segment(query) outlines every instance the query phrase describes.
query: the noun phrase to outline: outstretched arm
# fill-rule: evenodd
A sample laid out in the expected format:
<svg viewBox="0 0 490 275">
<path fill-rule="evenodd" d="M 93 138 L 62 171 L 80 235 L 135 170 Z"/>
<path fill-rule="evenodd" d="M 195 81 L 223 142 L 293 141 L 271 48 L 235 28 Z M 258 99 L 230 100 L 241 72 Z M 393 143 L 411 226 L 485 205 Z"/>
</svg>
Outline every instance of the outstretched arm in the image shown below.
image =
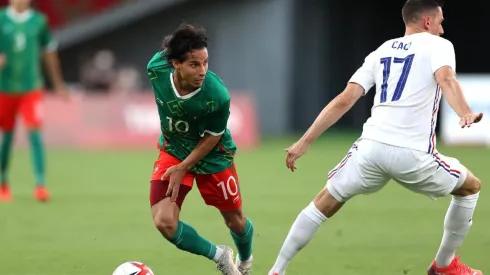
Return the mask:
<svg viewBox="0 0 490 275">
<path fill-rule="evenodd" d="M 349 81 L 344 91 L 331 101 L 322 111 L 311 126 L 301 138 L 301 139 L 290 147 L 286 149 L 287 154 L 286 161 L 286 166 L 292 171 L 296 170 L 295 161 L 306 153 L 311 143 L 315 141 L 319 136 L 334 124 L 358 101 L 360 97 L 367 93 L 369 90 L 375 83 L 374 73 L 376 61 L 376 52 L 372 52 L 365 59 L 363 64 L 354 74 Z"/>
<path fill-rule="evenodd" d="M 286 149 L 287 154 L 286 161 L 286 166 L 292 171 L 296 170 L 295 161 L 304 154 L 305 154 L 311 144 L 324 132 L 339 120 L 359 99 L 359 98 L 365 94 L 365 89 L 360 85 L 356 83 L 349 83 L 343 92 L 331 101 L 322 111 L 315 120 L 314 122 L 302 137 L 294 144 L 290 147 Z"/>
<path fill-rule="evenodd" d="M 348 111 L 349 111 L 356 102 L 363 96 L 365 92 L 364 88 L 360 85 L 356 83 L 349 83 L 343 92 L 333 99 L 322 111 L 311 126 L 306 132 L 300 140 L 306 143 L 310 144 L 316 140 L 319 136 L 334 124 Z"/>
</svg>

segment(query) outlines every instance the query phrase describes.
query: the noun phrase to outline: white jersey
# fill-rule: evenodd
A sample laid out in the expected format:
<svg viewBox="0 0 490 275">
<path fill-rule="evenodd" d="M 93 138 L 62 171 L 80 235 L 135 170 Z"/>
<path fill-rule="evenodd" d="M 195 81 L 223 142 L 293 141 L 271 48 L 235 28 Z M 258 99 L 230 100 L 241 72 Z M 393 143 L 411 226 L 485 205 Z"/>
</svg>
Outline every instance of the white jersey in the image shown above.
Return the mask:
<svg viewBox="0 0 490 275">
<path fill-rule="evenodd" d="M 362 86 L 366 92 L 376 83 L 376 92 L 370 118 L 364 123 L 362 138 L 373 140 L 391 145 L 427 152 L 434 153 L 436 145 L 435 131 L 440 101 L 442 94 L 434 75 L 435 71 L 444 66 L 450 66 L 455 72 L 455 55 L 452 43 L 444 38 L 426 33 L 419 33 L 386 41 L 376 50 L 366 57 L 364 63 L 349 80 Z"/>
</svg>

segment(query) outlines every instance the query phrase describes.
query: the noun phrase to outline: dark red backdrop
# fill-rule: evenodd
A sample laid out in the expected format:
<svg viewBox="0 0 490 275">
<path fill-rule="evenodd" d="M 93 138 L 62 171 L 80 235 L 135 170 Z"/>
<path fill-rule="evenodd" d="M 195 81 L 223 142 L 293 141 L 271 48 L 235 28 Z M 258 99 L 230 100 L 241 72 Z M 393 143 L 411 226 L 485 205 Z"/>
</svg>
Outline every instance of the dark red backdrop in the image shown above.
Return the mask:
<svg viewBox="0 0 490 275">
<path fill-rule="evenodd" d="M 35 8 L 43 12 L 48 16 L 50 24 L 53 28 L 59 27 L 72 20 L 75 20 L 85 16 L 100 12 L 115 5 L 132 0 L 35 0 L 32 1 Z M 9 0 L 0 0 L 0 6 L 4 6 L 8 4 Z"/>
</svg>

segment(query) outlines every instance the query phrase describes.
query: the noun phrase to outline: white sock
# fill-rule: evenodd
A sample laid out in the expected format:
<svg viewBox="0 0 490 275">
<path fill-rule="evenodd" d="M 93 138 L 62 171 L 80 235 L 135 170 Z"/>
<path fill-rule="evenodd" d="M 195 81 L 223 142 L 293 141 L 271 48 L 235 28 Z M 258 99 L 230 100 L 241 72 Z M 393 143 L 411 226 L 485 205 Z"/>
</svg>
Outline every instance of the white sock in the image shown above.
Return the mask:
<svg viewBox="0 0 490 275">
<path fill-rule="evenodd" d="M 224 252 L 224 249 L 218 246 L 216 248 L 216 252 L 214 258 L 212 259 L 216 262 L 217 262 Z"/>
<path fill-rule="evenodd" d="M 283 275 L 287 266 L 292 259 L 312 238 L 317 230 L 327 218 L 316 208 L 312 201 L 298 216 L 291 228 L 281 249 L 274 265 L 269 274 L 270 275 L 276 273 L 279 275 Z"/>
<path fill-rule="evenodd" d="M 239 268 L 246 269 L 251 268 L 253 260 L 253 255 L 251 255 L 249 259 L 245 261 L 241 261 L 239 258 L 239 255 L 237 254 L 235 262 L 237 267 Z"/>
<path fill-rule="evenodd" d="M 435 259 L 437 267 L 441 268 L 449 266 L 455 256 L 456 251 L 462 244 L 472 224 L 472 218 L 477 202 L 480 193 L 476 194 L 464 197 L 458 196 L 453 196 L 450 206 L 445 217 L 444 226 L 444 232 L 441 244 Z"/>
</svg>

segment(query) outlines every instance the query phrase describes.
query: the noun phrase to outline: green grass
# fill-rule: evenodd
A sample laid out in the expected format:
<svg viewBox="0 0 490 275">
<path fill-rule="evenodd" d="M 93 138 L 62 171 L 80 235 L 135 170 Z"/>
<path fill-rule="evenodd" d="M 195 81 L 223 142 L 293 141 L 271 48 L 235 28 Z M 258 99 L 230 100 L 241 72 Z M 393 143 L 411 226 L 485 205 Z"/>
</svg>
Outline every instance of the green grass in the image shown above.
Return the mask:
<svg viewBox="0 0 490 275">
<path fill-rule="evenodd" d="M 0 251 L 1 273 L 5 275 L 77 275 L 109 275 L 117 265 L 127 260 L 137 260 L 148 264 L 157 275 L 172 274 L 216 274 L 212 263 L 205 259 L 182 252 L 162 239 L 153 226 L 148 201 L 149 182 L 156 151 L 136 151 L 118 152 L 50 150 L 49 155 L 49 169 L 48 182 L 54 199 L 48 204 L 38 204 L 32 199 L 33 183 L 29 151 L 16 150 L 12 164 L 11 179 L 15 198 L 11 204 L 0 204 Z M 391 182 L 387 187 L 377 194 L 358 197 L 351 201 L 319 230 L 313 241 L 290 264 L 287 275 L 339 274 L 344 275 L 423 274 L 436 253 L 442 233 L 443 220 L 450 198 L 433 201 L 423 196 L 414 194 Z M 299 163 L 299 171 L 290 173 L 284 166 L 284 149 L 290 141 L 269 140 L 257 151 L 240 153 L 236 159 L 241 180 L 245 211 L 255 224 L 256 232 L 254 246 L 255 274 L 267 274 L 291 225 L 298 213 L 324 185 L 327 173 L 343 157 L 354 138 L 321 139 Z M 216 243 L 232 245 L 232 240 L 219 214 L 214 208 L 205 206 L 195 189 L 185 201 L 182 219 L 193 226 L 204 236 Z M 490 270 L 490 263 L 484 251 L 490 243 L 488 232 L 490 208 L 489 196 L 484 187 L 474 219 L 473 227 L 460 252 L 463 256 L 463 261 L 474 267 Z M 485 182 L 490 182 L 490 173 L 484 165 L 490 150 L 478 148 L 440 148 L 441 153 L 457 157 Z"/>
</svg>

